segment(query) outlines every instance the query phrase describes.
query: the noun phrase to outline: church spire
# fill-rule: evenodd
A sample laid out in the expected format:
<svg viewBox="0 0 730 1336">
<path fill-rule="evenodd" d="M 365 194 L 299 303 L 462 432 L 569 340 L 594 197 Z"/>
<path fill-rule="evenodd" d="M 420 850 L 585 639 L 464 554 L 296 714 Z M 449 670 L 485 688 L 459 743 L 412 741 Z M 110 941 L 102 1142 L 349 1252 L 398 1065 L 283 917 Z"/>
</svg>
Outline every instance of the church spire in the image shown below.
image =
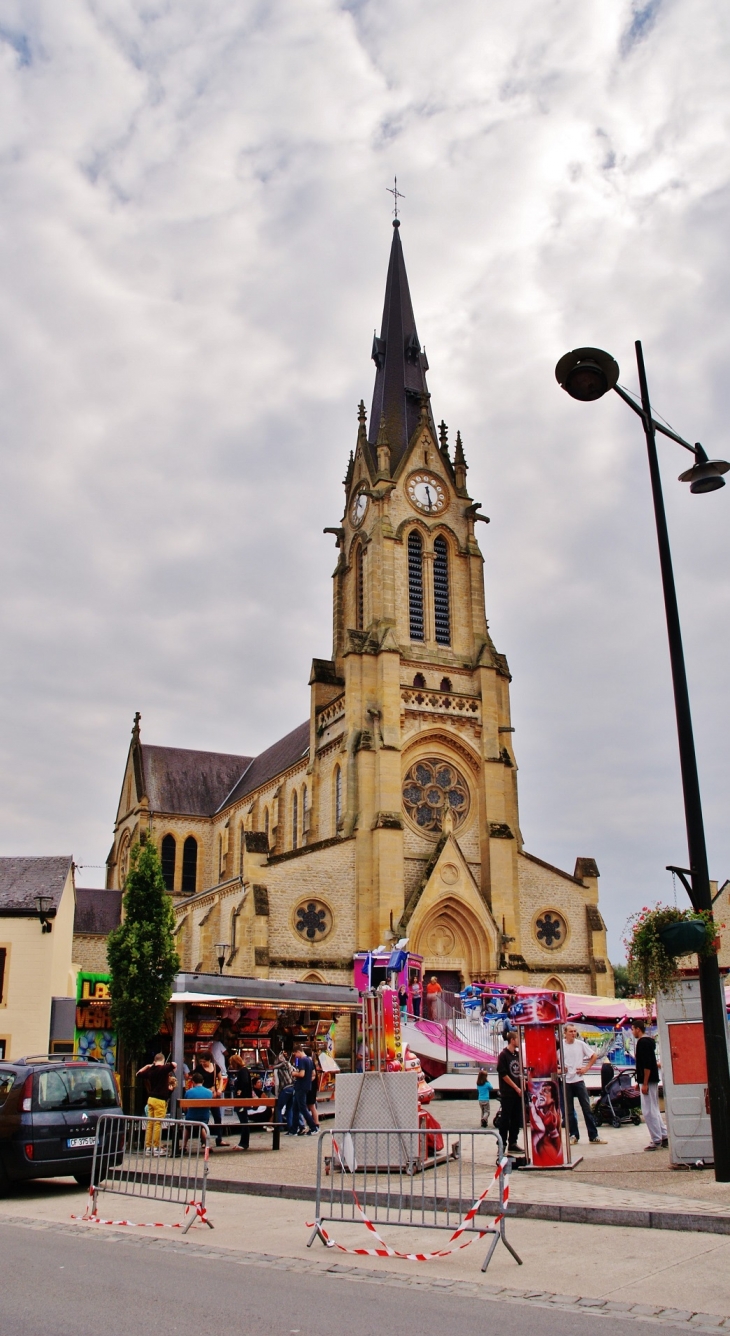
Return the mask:
<svg viewBox="0 0 730 1336">
<path fill-rule="evenodd" d="M 376 447 L 379 425 L 383 420 L 391 453 L 391 472 L 395 471 L 421 418 L 421 406 L 428 394 L 426 375 L 428 364 L 417 335 L 399 231 L 400 219 L 393 220 L 393 237 L 388 272 L 380 337 L 374 337 L 372 356 L 377 368 L 370 421 L 369 442 Z"/>
</svg>

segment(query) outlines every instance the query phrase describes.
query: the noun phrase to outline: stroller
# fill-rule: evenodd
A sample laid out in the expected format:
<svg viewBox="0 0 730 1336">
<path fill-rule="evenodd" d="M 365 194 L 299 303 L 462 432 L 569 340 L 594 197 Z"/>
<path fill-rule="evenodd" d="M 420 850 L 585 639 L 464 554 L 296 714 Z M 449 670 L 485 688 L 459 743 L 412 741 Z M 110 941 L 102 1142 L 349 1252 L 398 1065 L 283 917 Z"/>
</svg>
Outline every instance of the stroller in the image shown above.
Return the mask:
<svg viewBox="0 0 730 1336">
<path fill-rule="evenodd" d="M 630 1124 L 637 1125 L 641 1123 L 640 1104 L 640 1094 L 635 1077 L 635 1068 L 621 1068 L 617 1075 L 611 1062 L 604 1062 L 601 1069 L 602 1090 L 600 1096 L 593 1102 L 592 1111 L 597 1125 L 609 1124 L 616 1128 Z"/>
</svg>

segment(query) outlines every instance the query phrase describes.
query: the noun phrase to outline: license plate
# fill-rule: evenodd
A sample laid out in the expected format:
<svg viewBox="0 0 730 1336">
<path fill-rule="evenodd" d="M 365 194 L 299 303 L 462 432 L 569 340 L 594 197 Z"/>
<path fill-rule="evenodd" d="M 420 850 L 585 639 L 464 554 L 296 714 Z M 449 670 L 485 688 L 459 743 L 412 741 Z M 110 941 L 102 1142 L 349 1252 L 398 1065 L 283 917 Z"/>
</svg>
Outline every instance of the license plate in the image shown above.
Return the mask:
<svg viewBox="0 0 730 1336">
<path fill-rule="evenodd" d="M 67 1141 L 67 1148 L 71 1149 L 91 1147 L 95 1145 L 95 1136 L 88 1136 L 86 1137 L 79 1137 L 69 1138 Z"/>
</svg>

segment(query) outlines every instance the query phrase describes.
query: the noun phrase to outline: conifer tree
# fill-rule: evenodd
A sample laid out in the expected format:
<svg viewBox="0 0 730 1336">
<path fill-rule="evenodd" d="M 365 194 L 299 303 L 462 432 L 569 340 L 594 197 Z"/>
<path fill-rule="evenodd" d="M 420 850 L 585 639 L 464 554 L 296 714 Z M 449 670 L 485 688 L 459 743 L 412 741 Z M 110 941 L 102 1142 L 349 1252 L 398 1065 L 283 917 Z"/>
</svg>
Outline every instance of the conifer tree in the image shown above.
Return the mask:
<svg viewBox="0 0 730 1336">
<path fill-rule="evenodd" d="M 110 978 L 112 1021 L 128 1059 L 142 1054 L 149 1040 L 159 1032 L 172 991 L 172 983 L 180 965 L 173 938 L 174 918 L 171 898 L 166 890 L 157 848 L 150 840 L 141 847 L 136 844 L 131 851 L 130 864 L 123 901 L 124 913 L 123 923 L 109 935 L 107 950 Z"/>
</svg>

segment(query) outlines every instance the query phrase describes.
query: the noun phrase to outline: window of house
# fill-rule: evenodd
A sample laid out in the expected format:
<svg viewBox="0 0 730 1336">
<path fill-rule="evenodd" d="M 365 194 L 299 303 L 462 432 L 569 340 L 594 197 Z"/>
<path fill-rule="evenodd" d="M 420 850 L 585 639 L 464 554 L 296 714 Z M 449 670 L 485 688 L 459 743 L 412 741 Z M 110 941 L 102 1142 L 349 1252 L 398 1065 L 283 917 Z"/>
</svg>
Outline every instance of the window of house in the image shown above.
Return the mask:
<svg viewBox="0 0 730 1336">
<path fill-rule="evenodd" d="M 423 543 L 420 533 L 416 530 L 412 530 L 408 537 L 408 564 L 410 639 L 424 641 L 423 567 Z"/>
<path fill-rule="evenodd" d="M 2 1004 L 5 999 L 6 965 L 7 957 L 7 948 L 0 948 L 0 1004 Z"/>
<path fill-rule="evenodd" d="M 426 685 L 426 681 L 424 675 L 421 673 L 416 673 L 413 680 L 413 684 L 414 688 L 425 689 Z"/>
<path fill-rule="evenodd" d="M 183 893 L 192 894 L 196 891 L 197 881 L 197 856 L 198 848 L 196 839 L 191 835 L 186 838 L 183 848 L 182 887 Z"/>
<path fill-rule="evenodd" d="M 435 637 L 438 644 L 450 645 L 450 602 L 448 556 L 448 546 L 446 541 L 441 535 L 434 540 L 434 607 Z"/>
<path fill-rule="evenodd" d="M 164 836 L 161 845 L 161 864 L 163 877 L 166 889 L 171 892 L 174 890 L 175 864 L 176 852 L 176 842 L 175 838 L 171 833 Z"/>
<path fill-rule="evenodd" d="M 298 848 L 298 796 L 296 790 L 292 793 L 292 849 Z"/>
<path fill-rule="evenodd" d="M 358 543 L 356 551 L 355 563 L 356 585 L 356 629 L 362 630 L 364 626 L 364 557 L 365 553 L 362 544 Z"/>
<path fill-rule="evenodd" d="M 340 765 L 335 766 L 334 781 L 334 798 L 335 820 L 335 830 L 338 831 L 342 820 L 342 775 Z"/>
</svg>

